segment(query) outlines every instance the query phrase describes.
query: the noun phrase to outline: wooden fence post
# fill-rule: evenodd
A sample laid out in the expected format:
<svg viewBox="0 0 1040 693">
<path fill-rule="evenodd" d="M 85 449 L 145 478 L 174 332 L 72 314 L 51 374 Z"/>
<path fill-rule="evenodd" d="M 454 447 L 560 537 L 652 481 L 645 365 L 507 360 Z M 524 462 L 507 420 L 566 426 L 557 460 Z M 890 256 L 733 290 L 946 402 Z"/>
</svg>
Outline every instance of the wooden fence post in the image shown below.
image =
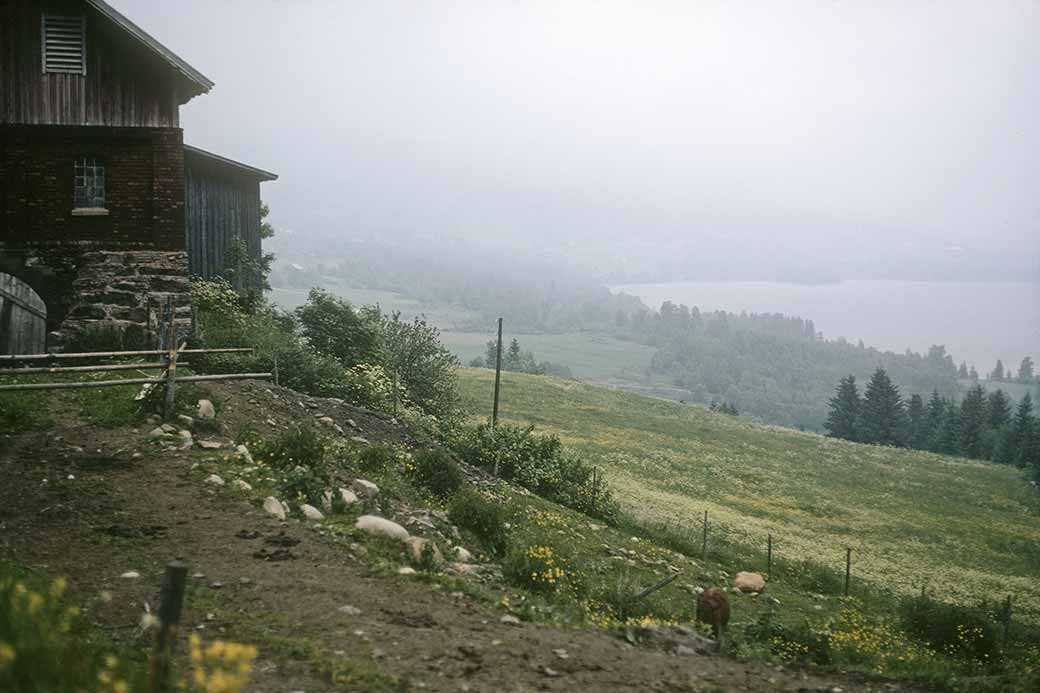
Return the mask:
<svg viewBox="0 0 1040 693">
<path fill-rule="evenodd" d="M 167 304 L 169 313 L 168 320 L 167 345 L 168 346 L 164 407 L 163 416 L 166 421 L 170 421 L 174 418 L 177 348 L 175 329 L 175 320 L 176 308 L 174 304 L 174 300 L 171 296 Z"/>
<path fill-rule="evenodd" d="M 852 550 L 850 547 L 846 549 L 846 566 L 844 586 L 844 597 L 848 597 L 849 591 L 851 568 L 851 556 Z"/>
<path fill-rule="evenodd" d="M 1002 649 L 1006 654 L 1007 645 L 1011 623 L 1012 609 L 1012 598 L 1010 594 L 1006 598 L 1003 610 L 1003 632 Z"/>
<path fill-rule="evenodd" d="M 772 535 L 770 534 L 768 535 L 767 556 L 767 575 L 772 579 L 772 556 L 773 548 Z"/>
<path fill-rule="evenodd" d="M 170 689 L 170 660 L 176 633 L 176 627 L 180 620 L 188 568 L 187 564 L 177 559 L 167 564 L 162 583 L 159 610 L 158 609 L 159 628 L 156 639 L 151 664 L 151 687 L 153 692 L 160 693 Z"/>
<path fill-rule="evenodd" d="M 708 511 L 705 509 L 703 517 L 703 526 L 702 549 L 702 560 L 706 558 L 707 549 L 708 527 Z"/>
<path fill-rule="evenodd" d="M 496 426 L 497 422 L 499 406 L 500 383 L 501 369 L 502 342 L 503 318 L 499 316 L 497 327 L 496 371 L 495 380 L 492 419 L 492 427 Z"/>
</svg>

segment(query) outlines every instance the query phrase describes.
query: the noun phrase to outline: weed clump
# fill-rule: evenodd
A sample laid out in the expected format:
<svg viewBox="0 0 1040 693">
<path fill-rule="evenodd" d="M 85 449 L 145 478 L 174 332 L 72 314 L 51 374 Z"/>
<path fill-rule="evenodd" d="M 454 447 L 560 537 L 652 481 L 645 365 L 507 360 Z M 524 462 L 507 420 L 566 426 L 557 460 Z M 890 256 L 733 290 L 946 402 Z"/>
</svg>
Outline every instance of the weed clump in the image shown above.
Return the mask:
<svg viewBox="0 0 1040 693">
<path fill-rule="evenodd" d="M 449 509 L 449 516 L 452 522 L 461 528 L 472 533 L 489 553 L 496 556 L 503 556 L 507 550 L 509 534 L 501 507 L 471 488 L 462 488 L 452 498 Z"/>
<path fill-rule="evenodd" d="M 444 449 L 435 449 L 421 452 L 415 456 L 412 473 L 415 481 L 420 487 L 424 488 L 437 497 L 445 498 L 449 497 L 461 488 L 465 480 L 462 472 L 459 466 Z"/>
<path fill-rule="evenodd" d="M 363 448 L 358 454 L 358 459 L 357 463 L 359 471 L 369 474 L 380 474 L 391 470 L 397 461 L 397 455 L 395 451 L 388 446 L 382 445 L 373 445 Z"/>
</svg>

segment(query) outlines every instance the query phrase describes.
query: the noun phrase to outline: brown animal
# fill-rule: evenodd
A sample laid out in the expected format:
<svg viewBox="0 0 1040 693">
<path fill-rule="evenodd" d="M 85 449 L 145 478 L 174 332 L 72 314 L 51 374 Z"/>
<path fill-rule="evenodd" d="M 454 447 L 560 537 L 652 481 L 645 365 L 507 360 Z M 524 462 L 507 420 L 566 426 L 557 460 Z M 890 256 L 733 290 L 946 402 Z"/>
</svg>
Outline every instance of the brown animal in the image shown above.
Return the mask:
<svg viewBox="0 0 1040 693">
<path fill-rule="evenodd" d="M 708 587 L 697 598 L 696 621 L 711 624 L 713 634 L 717 641 L 719 649 L 722 650 L 725 633 L 730 619 L 730 607 L 726 591 L 716 587 Z"/>
</svg>

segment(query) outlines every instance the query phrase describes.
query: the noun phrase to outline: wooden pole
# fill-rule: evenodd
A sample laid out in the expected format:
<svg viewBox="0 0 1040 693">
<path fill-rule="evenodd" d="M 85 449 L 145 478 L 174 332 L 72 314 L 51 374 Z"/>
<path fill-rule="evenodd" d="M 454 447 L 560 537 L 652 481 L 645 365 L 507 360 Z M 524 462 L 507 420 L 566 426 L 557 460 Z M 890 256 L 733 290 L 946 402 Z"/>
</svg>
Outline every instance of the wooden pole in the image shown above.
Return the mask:
<svg viewBox="0 0 1040 693">
<path fill-rule="evenodd" d="M 0 363 L 15 361 L 37 361 L 60 360 L 92 358 L 112 358 L 158 356 L 167 356 L 167 350 L 135 350 L 133 351 L 87 352 L 34 354 L 20 355 L 0 355 Z M 198 349 L 181 349 L 179 354 L 242 353 L 252 352 L 253 348 L 202 348 Z"/>
<path fill-rule="evenodd" d="M 161 589 L 160 604 L 158 613 L 159 625 L 151 663 L 151 683 L 152 691 L 159 693 L 170 689 L 170 662 L 172 649 L 176 639 L 175 632 L 180 620 L 188 568 L 187 564 L 178 560 L 168 563 L 164 574 Z"/>
<path fill-rule="evenodd" d="M 852 549 L 847 547 L 846 552 L 846 566 L 844 588 L 844 597 L 849 597 L 849 592 L 851 569 L 851 557 Z"/>
<path fill-rule="evenodd" d="M 169 350 L 167 357 L 166 382 L 163 416 L 166 421 L 170 421 L 174 418 L 177 356 L 177 348 L 175 328 L 175 318 L 176 310 L 172 295 L 167 302 L 168 311 L 167 346 Z"/>
<path fill-rule="evenodd" d="M 667 585 L 679 577 L 680 573 L 673 573 L 660 580 L 638 593 L 634 598 L 634 600 L 639 600 L 644 598 Z"/>
<path fill-rule="evenodd" d="M 773 547 L 772 536 L 771 534 L 768 535 L 767 558 L 767 575 L 772 579 L 772 551 Z"/>
<path fill-rule="evenodd" d="M 494 390 L 494 394 L 492 418 L 492 427 L 496 426 L 498 417 L 501 370 L 502 342 L 503 318 L 499 316 L 497 324 L 496 372 Z"/>
<path fill-rule="evenodd" d="M 705 509 L 703 517 L 703 527 L 702 550 L 702 559 L 706 558 L 707 549 L 708 527 L 708 511 Z"/>
<path fill-rule="evenodd" d="M 0 376 L 14 376 L 46 373 L 50 374 L 59 373 L 70 373 L 115 371 L 126 370 L 165 369 L 165 362 L 156 362 L 154 363 L 131 363 L 111 364 L 92 366 L 34 367 L 10 368 L 0 369 Z M 180 362 L 182 366 L 187 364 Z"/>
</svg>

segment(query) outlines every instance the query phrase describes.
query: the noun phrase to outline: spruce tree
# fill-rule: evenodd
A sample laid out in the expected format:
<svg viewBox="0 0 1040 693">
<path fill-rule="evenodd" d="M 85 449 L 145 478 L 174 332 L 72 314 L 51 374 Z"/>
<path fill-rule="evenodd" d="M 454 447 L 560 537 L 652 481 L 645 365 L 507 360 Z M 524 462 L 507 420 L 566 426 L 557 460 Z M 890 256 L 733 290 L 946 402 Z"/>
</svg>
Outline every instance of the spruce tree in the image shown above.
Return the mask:
<svg viewBox="0 0 1040 693">
<path fill-rule="evenodd" d="M 1004 367 L 1001 360 L 998 359 L 995 367 L 990 376 L 990 379 L 997 381 L 1002 381 L 1004 378 Z"/>
<path fill-rule="evenodd" d="M 1030 384 L 1034 377 L 1034 363 L 1031 357 L 1025 356 L 1021 362 L 1018 371 L 1018 381 L 1024 384 Z"/>
<path fill-rule="evenodd" d="M 1010 443 L 1014 450 L 1012 454 L 1014 462 L 1020 466 L 1029 465 L 1030 449 L 1033 443 L 1032 439 L 1034 432 L 1034 420 L 1032 416 L 1033 405 L 1031 395 L 1027 392 L 1021 400 L 1017 409 L 1015 418 L 1011 426 Z"/>
<path fill-rule="evenodd" d="M 933 446 L 933 451 L 952 455 L 960 454 L 960 409 L 954 402 L 946 402 L 944 409 L 942 424 L 936 434 Z"/>
<path fill-rule="evenodd" d="M 884 445 L 901 446 L 906 442 L 908 423 L 905 408 L 898 389 L 892 382 L 883 368 L 878 367 L 866 388 L 860 418 L 860 434 L 863 441 Z"/>
<path fill-rule="evenodd" d="M 929 434 L 929 428 L 928 413 L 925 407 L 922 397 L 918 394 L 912 394 L 907 410 L 909 421 L 909 433 L 908 444 L 915 449 L 921 449 L 926 447 Z"/>
<path fill-rule="evenodd" d="M 840 380 L 836 393 L 830 400 L 830 411 L 825 426 L 829 436 L 849 440 L 859 440 L 857 427 L 860 414 L 861 402 L 854 376 L 848 375 Z"/>
<path fill-rule="evenodd" d="M 969 373 L 966 362 L 962 362 L 958 369 L 958 377 L 966 379 L 969 377 Z"/>
<path fill-rule="evenodd" d="M 940 395 L 938 391 L 934 389 L 927 406 L 927 420 L 929 449 L 933 449 L 931 443 L 937 436 L 941 428 L 943 421 L 947 402 Z"/>
<path fill-rule="evenodd" d="M 960 409 L 960 427 L 959 454 L 969 457 L 978 458 L 982 457 L 983 435 L 988 423 L 989 414 L 987 401 L 983 387 L 975 384 L 968 392 L 962 401 Z"/>
<path fill-rule="evenodd" d="M 1007 395 L 1000 388 L 989 395 L 988 400 L 989 415 L 988 420 L 988 425 L 995 429 L 999 429 L 1009 424 L 1011 420 L 1011 402 Z"/>
<path fill-rule="evenodd" d="M 973 381 L 978 381 L 979 377 L 978 373 L 974 365 L 972 365 L 969 370 L 969 378 Z"/>
</svg>

